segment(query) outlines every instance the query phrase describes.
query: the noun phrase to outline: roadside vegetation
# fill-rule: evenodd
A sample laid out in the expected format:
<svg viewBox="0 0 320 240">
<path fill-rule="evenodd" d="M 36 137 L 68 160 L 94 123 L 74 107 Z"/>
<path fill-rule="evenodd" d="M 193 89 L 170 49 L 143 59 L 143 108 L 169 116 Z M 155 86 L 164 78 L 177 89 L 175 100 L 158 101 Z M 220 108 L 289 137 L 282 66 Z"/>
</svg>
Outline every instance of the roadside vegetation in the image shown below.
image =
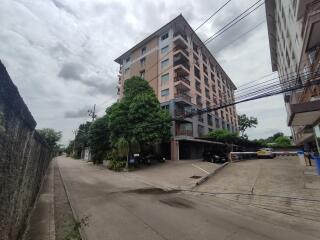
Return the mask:
<svg viewBox="0 0 320 240">
<path fill-rule="evenodd" d="M 91 123 L 80 124 L 75 140 L 70 142 L 66 150 L 67 154 L 76 158 L 81 158 L 81 151 L 87 147 L 90 148 L 92 160 L 96 164 L 102 163 L 103 159 L 109 160 L 109 168 L 117 170 L 128 167 L 129 157 L 136 153 L 140 153 L 144 155 L 151 154 L 156 154 L 162 144 L 169 141 L 170 135 L 171 118 L 168 111 L 160 107 L 160 104 L 153 90 L 149 85 L 147 81 L 138 77 L 133 77 L 130 79 L 126 80 L 124 87 L 124 95 L 122 99 L 106 109 L 105 115 Z"/>
</svg>

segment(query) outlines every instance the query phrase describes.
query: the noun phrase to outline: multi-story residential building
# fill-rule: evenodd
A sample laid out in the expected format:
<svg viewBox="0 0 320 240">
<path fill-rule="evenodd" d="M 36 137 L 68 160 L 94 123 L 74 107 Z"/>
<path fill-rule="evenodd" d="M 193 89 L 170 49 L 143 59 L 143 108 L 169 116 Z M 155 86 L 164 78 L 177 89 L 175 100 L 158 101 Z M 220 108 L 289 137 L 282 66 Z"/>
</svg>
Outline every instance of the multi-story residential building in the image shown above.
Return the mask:
<svg viewBox="0 0 320 240">
<path fill-rule="evenodd" d="M 169 110 L 174 120 L 172 124 L 171 159 L 179 159 L 202 158 L 204 144 L 210 144 L 211 142 L 200 138 L 206 134 L 211 130 L 219 128 L 228 129 L 229 131 L 236 132 L 238 128 L 238 123 L 236 109 L 234 105 L 217 111 L 191 117 L 186 117 L 186 113 L 199 109 L 216 106 L 226 102 L 232 101 L 236 87 L 210 52 L 190 26 L 182 15 L 180 15 L 123 54 L 115 60 L 120 66 L 118 94 L 120 100 L 123 95 L 124 82 L 132 76 L 139 76 L 148 81 L 150 85 L 154 90 L 162 107 Z"/>
<path fill-rule="evenodd" d="M 320 0 L 283 0 L 279 1 L 273 0 L 265 0 L 266 10 L 272 66 L 273 71 L 278 71 L 282 87 L 286 88 L 293 85 L 302 84 L 319 81 L 320 65 L 320 56 L 319 52 L 320 46 Z M 314 137 L 314 128 L 319 128 L 320 114 L 320 88 L 318 84 L 306 88 L 285 93 L 284 97 L 288 118 L 288 124 L 291 128 L 294 141 L 297 145 L 304 145 L 315 144 Z"/>
</svg>

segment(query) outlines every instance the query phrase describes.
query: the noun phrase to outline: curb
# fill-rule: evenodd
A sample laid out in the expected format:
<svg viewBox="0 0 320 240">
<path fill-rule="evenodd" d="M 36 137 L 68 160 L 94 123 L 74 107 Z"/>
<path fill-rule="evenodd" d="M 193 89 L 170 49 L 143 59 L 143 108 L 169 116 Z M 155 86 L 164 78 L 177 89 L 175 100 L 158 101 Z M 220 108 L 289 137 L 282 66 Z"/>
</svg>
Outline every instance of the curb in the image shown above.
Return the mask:
<svg viewBox="0 0 320 240">
<path fill-rule="evenodd" d="M 63 184 L 64 189 L 66 193 L 67 198 L 69 203 L 69 205 L 72 211 L 73 217 L 76 220 L 74 221 L 80 222 L 80 220 L 75 211 L 72 205 L 72 201 L 71 200 L 69 191 L 68 191 L 65 183 L 62 176 L 59 165 L 57 159 L 55 159 L 58 169 L 61 180 Z M 78 228 L 78 229 L 82 240 L 87 240 L 87 237 L 82 226 L 82 223 Z"/>
<path fill-rule="evenodd" d="M 192 189 L 207 181 L 207 180 L 215 174 L 217 173 L 222 169 L 230 163 L 228 162 L 225 163 L 221 165 L 216 169 L 212 172 L 203 177 L 196 182 L 192 188 Z"/>
</svg>

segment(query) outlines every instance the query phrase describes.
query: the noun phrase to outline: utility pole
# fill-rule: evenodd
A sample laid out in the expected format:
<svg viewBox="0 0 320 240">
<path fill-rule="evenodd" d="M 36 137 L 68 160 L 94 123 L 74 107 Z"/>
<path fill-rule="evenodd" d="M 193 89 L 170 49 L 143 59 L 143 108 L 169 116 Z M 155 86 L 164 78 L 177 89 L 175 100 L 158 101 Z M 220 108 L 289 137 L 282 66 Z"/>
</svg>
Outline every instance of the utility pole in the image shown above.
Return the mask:
<svg viewBox="0 0 320 240">
<path fill-rule="evenodd" d="M 73 157 L 75 153 L 75 148 L 76 136 L 78 132 L 78 130 L 72 130 L 73 134 L 74 132 L 75 138 L 74 136 L 73 150 Z"/>
<path fill-rule="evenodd" d="M 94 121 L 97 116 L 96 113 L 96 108 L 95 110 L 96 104 L 94 104 L 93 110 L 88 110 L 89 116 L 91 116 L 92 120 L 92 123 Z"/>
</svg>

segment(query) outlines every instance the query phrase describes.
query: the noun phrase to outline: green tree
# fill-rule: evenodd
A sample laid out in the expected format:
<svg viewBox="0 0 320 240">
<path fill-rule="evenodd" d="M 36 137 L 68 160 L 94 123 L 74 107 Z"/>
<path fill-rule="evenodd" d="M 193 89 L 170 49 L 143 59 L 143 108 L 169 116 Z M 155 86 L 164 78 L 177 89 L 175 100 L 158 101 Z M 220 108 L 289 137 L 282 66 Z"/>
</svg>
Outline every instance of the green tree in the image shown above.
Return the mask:
<svg viewBox="0 0 320 240">
<path fill-rule="evenodd" d="M 37 131 L 43 138 L 47 143 L 52 150 L 53 151 L 59 148 L 58 143 L 60 140 L 62 136 L 62 132 L 60 131 L 55 131 L 54 129 L 48 128 L 44 128 L 42 129 L 38 129 Z"/>
<path fill-rule="evenodd" d="M 249 128 L 255 127 L 253 128 L 255 128 L 258 123 L 258 121 L 256 117 L 252 117 L 252 116 L 249 117 L 245 114 L 241 114 L 243 115 L 238 115 L 238 120 L 239 130 L 241 134 L 241 137 L 245 137 L 245 131 Z"/>
<path fill-rule="evenodd" d="M 75 152 L 75 156 L 73 157 L 79 158 L 81 157 L 81 153 L 85 148 L 89 146 L 89 129 L 92 123 L 93 122 L 87 122 L 83 124 L 80 124 L 78 129 L 77 134 L 75 138 L 75 148 L 74 146 Z"/>
<path fill-rule="evenodd" d="M 218 130 L 210 131 L 207 135 L 207 137 L 212 139 L 216 141 L 228 142 L 232 142 L 233 141 L 238 137 L 237 134 L 238 133 L 233 133 L 227 130 L 223 129 L 216 129 Z"/>
<path fill-rule="evenodd" d="M 117 150 L 119 157 L 123 157 L 122 158 L 126 157 L 126 166 L 128 169 L 128 161 L 130 146 L 129 142 L 123 137 L 119 138 L 116 144 Z"/>
<path fill-rule="evenodd" d="M 106 111 L 108 117 L 111 141 L 112 145 L 115 146 L 120 139 L 123 138 L 129 141 L 134 138 L 142 148 L 162 142 L 170 139 L 170 134 L 171 118 L 168 112 L 160 107 L 160 104 L 153 90 L 145 80 L 138 77 L 134 77 L 125 81 L 124 90 L 124 96 L 122 100 L 114 104 L 109 108 Z"/>
<path fill-rule="evenodd" d="M 102 163 L 103 158 L 110 147 L 109 140 L 109 136 L 108 119 L 105 115 L 104 117 L 99 118 L 94 121 L 89 128 L 88 141 L 88 145 L 90 146 L 90 150 L 92 158 L 94 164 L 97 164 Z"/>
<path fill-rule="evenodd" d="M 291 141 L 289 137 L 285 136 L 280 136 L 276 138 L 274 142 L 275 142 L 276 146 L 282 147 L 286 147 L 291 146 Z"/>
</svg>

